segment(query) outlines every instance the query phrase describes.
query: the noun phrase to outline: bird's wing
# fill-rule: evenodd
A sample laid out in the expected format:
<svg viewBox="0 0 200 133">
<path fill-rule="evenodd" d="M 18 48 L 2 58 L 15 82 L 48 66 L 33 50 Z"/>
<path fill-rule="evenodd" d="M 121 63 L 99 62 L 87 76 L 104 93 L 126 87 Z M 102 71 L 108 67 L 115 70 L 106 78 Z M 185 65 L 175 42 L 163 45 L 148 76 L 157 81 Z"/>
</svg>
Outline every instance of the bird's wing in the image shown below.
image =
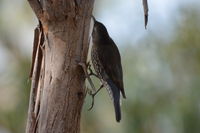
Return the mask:
<svg viewBox="0 0 200 133">
<path fill-rule="evenodd" d="M 103 66 L 106 73 L 113 82 L 117 87 L 118 88 L 119 88 L 121 92 L 123 97 L 126 98 L 124 90 L 123 81 L 123 75 L 121 63 L 121 59 L 119 51 L 117 47 L 111 39 L 111 41 L 112 45 L 101 45 L 102 48 L 99 49 L 103 50 L 98 53 L 100 53 L 99 58 Z"/>
</svg>

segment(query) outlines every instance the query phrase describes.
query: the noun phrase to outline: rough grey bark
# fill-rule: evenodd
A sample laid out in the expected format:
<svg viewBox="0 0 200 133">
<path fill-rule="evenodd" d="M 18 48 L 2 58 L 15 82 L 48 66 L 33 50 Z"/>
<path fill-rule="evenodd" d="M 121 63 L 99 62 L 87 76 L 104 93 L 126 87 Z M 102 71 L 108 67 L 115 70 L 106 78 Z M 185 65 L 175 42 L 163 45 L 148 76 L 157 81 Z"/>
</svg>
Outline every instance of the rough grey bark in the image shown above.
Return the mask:
<svg viewBox="0 0 200 133">
<path fill-rule="evenodd" d="M 86 59 L 88 50 L 89 32 L 90 21 L 93 7 L 94 0 L 28 0 L 29 3 L 40 22 L 40 25 L 36 28 L 35 32 L 32 70 L 30 75 L 32 79 L 32 84 L 30 98 L 28 118 L 27 122 L 26 133 L 80 133 L 80 125 L 81 111 L 85 95 L 85 83 L 84 85 L 85 78 L 83 68 L 78 64 L 82 63 L 86 63 Z"/>
</svg>

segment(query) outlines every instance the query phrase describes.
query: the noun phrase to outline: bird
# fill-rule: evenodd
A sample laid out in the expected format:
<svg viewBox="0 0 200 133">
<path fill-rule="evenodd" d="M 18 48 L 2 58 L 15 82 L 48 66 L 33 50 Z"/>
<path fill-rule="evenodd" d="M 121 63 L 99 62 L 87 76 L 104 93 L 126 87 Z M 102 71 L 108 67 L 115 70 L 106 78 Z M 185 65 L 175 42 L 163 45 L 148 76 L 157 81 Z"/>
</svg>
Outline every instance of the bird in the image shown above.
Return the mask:
<svg viewBox="0 0 200 133">
<path fill-rule="evenodd" d="M 94 23 L 92 34 L 92 40 L 91 57 L 92 63 L 95 71 L 103 86 L 108 90 L 109 94 L 110 95 L 114 105 L 116 121 L 120 123 L 121 118 L 120 97 L 120 91 L 124 99 L 125 98 L 126 98 L 123 81 L 123 74 L 120 54 L 116 44 L 115 43 L 109 35 L 107 30 L 103 23 L 102 23 L 98 21 L 93 17 Z"/>
</svg>

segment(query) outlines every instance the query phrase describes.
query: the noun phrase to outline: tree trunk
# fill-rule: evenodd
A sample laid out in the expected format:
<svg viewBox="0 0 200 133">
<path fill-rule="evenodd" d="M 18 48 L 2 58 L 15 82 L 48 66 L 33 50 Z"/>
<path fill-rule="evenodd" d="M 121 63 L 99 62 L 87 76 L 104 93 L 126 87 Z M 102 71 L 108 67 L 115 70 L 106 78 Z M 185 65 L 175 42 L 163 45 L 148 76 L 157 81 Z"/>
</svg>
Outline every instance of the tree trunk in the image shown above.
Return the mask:
<svg viewBox="0 0 200 133">
<path fill-rule="evenodd" d="M 28 118 L 26 130 L 26 133 L 80 133 L 80 123 L 81 111 L 85 95 L 85 76 L 82 68 L 78 63 L 86 63 L 89 40 L 89 30 L 92 11 L 94 0 L 28 0 L 40 23 L 39 27 L 35 31 L 34 45 L 31 77 L 32 79 L 32 84 L 30 98 Z"/>
</svg>

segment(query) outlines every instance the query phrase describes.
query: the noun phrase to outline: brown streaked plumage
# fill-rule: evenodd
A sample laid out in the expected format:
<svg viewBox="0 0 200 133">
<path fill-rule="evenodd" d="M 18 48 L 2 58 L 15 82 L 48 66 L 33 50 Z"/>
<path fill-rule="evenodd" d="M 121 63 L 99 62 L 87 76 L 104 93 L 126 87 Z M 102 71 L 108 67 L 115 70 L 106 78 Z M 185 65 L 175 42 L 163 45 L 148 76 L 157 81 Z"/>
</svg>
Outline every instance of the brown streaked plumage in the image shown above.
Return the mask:
<svg viewBox="0 0 200 133">
<path fill-rule="evenodd" d="M 95 22 L 92 34 L 93 43 L 91 55 L 93 65 L 96 72 L 100 78 L 103 84 L 108 90 L 113 99 L 115 110 L 116 116 L 116 120 L 119 122 L 121 119 L 120 100 L 120 92 L 121 92 L 123 97 L 126 98 L 125 91 L 124 93 L 123 76 L 122 67 L 121 63 L 121 59 L 119 51 L 116 45 L 109 35 L 106 28 L 103 24 L 99 22 L 94 19 Z"/>
</svg>

